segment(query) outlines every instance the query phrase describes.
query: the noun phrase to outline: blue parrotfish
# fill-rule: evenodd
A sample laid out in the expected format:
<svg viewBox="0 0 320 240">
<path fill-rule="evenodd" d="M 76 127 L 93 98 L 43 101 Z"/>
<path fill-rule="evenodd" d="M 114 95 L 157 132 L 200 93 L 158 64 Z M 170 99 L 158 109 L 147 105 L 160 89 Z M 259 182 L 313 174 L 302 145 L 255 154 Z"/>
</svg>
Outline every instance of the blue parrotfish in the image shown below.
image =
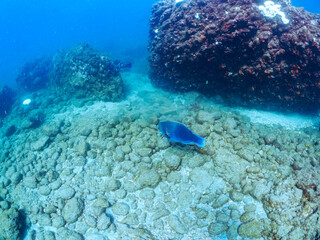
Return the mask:
<svg viewBox="0 0 320 240">
<path fill-rule="evenodd" d="M 159 122 L 159 131 L 172 142 L 177 142 L 185 144 L 189 144 L 193 143 L 200 147 L 204 147 L 205 139 L 195 134 L 187 127 L 183 124 L 178 122 L 170 121 Z"/>
</svg>

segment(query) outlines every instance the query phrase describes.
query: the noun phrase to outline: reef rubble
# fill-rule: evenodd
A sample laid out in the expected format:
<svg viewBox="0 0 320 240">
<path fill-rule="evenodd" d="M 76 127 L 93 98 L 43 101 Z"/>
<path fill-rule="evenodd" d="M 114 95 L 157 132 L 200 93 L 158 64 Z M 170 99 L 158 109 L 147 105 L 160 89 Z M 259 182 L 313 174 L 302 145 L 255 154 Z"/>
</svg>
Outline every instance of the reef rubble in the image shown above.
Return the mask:
<svg viewBox="0 0 320 240">
<path fill-rule="evenodd" d="M 221 0 L 213 1 L 209 0 L 185 1 L 178 5 L 174 0 L 159 1 L 153 5 L 150 21 L 150 42 L 149 46 L 150 56 L 149 61 L 151 66 L 149 75 L 154 86 L 175 91 L 199 91 L 208 95 L 219 95 L 232 104 L 257 107 L 265 109 L 307 112 L 315 112 L 320 104 L 320 20 L 316 15 L 291 5 L 290 1 L 235 0 L 227 1 Z"/>
<path fill-rule="evenodd" d="M 47 114 L 41 125 L 31 128 L 21 122 L 21 117 L 27 114 L 24 109 L 16 108 L 4 122 L 4 126 L 0 131 L 0 163 L 0 225 L 12 218 L 13 224 L 16 218 L 8 217 L 8 207 L 24 212 L 26 216 L 25 225 L 13 228 L 5 228 L 0 231 L 1 237 L 7 240 L 7 234 L 14 230 L 18 237 L 21 228 L 29 228 L 27 239 L 111 239 L 236 239 L 240 238 L 255 239 L 316 239 L 319 235 L 319 199 L 320 179 L 319 168 L 320 150 L 319 133 L 312 128 L 295 129 L 252 123 L 247 117 L 197 93 L 173 94 L 153 89 L 143 89 L 147 84 L 142 84 L 124 100 L 117 102 L 89 101 L 74 98 L 70 99 L 42 90 L 32 95 L 37 107 L 31 110 Z M 172 144 L 158 132 L 158 122 L 169 119 L 182 122 L 193 131 L 206 139 L 206 144 L 203 150 L 191 145 Z M 130 83 L 146 77 L 127 72 L 123 77 L 124 81 Z M 16 131 L 9 135 L 4 130 L 15 124 Z"/>
</svg>

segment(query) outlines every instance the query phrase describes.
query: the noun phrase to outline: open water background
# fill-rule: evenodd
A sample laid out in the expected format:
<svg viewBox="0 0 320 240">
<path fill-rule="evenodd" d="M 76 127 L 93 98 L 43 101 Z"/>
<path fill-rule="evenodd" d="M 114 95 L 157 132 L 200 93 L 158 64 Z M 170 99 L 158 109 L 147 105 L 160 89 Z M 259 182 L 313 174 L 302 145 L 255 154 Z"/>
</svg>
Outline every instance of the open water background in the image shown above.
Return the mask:
<svg viewBox="0 0 320 240">
<path fill-rule="evenodd" d="M 149 18 L 152 5 L 157 0 L 119 0 L 115 1 L 107 0 L 80 0 L 76 1 L 64 0 L 2 0 L 0 3 L 0 84 L 5 84 L 14 87 L 17 74 L 22 65 L 27 62 L 43 56 L 54 54 L 58 49 L 65 48 L 84 42 L 88 43 L 98 50 L 109 53 L 115 58 L 119 58 L 126 61 L 137 62 L 136 66 L 139 71 L 146 71 L 147 61 L 146 62 L 148 36 Z M 319 0 L 291 0 L 294 6 L 304 7 L 308 10 L 314 12 L 320 12 L 320 4 Z"/>
</svg>

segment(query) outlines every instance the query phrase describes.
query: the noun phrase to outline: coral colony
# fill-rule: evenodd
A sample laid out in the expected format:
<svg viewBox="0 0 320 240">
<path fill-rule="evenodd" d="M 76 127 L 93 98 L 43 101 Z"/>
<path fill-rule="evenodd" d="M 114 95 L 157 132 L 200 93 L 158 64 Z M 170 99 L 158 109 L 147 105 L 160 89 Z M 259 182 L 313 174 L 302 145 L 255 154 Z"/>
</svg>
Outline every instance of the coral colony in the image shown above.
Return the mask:
<svg viewBox="0 0 320 240">
<path fill-rule="evenodd" d="M 271 1 L 266 1 L 264 4 L 264 6 L 262 5 L 258 7 L 260 11 L 261 11 L 263 15 L 270 18 L 274 18 L 276 15 L 280 15 L 281 18 L 283 23 L 286 24 L 290 23 L 288 22 L 290 21 L 286 18 L 285 13 L 280 10 L 281 6 L 277 4 L 273 4 L 275 3 Z"/>
</svg>

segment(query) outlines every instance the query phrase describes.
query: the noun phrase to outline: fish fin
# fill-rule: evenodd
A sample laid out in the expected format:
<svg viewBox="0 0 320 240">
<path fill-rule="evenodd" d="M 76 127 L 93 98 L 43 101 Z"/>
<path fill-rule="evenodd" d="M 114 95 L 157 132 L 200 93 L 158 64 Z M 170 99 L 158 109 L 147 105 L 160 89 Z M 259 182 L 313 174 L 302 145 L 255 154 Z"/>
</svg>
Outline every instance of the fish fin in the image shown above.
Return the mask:
<svg viewBox="0 0 320 240">
<path fill-rule="evenodd" d="M 170 138 L 170 137 L 168 133 L 167 128 L 165 131 L 165 135 L 164 136 L 168 138 L 169 140 Z"/>
<path fill-rule="evenodd" d="M 161 136 L 161 138 L 165 138 L 164 137 L 170 140 L 170 138 L 166 129 L 164 134 L 162 131 Z"/>
<path fill-rule="evenodd" d="M 204 147 L 205 143 L 205 139 L 199 136 L 197 136 L 197 138 L 195 142 L 194 143 L 198 146 L 202 148 Z"/>
</svg>

